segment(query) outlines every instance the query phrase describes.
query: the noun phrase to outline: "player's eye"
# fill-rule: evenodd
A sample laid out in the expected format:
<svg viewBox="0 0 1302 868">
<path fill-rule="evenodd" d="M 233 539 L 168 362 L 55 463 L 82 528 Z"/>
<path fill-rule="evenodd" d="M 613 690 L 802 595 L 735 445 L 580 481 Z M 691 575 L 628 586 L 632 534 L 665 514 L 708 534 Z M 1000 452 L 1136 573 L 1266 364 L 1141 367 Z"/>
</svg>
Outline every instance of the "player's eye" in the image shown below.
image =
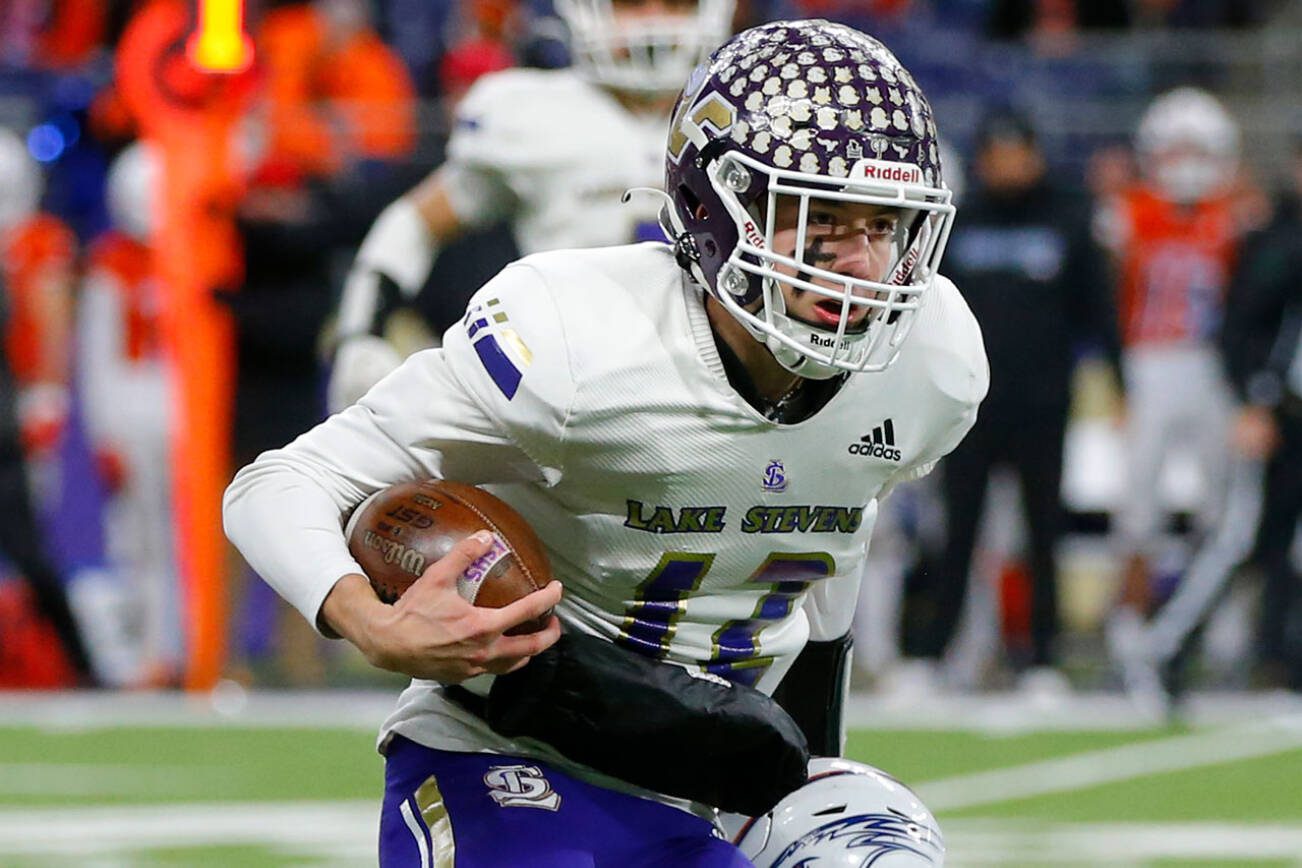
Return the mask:
<svg viewBox="0 0 1302 868">
<path fill-rule="evenodd" d="M 893 237 L 898 227 L 898 218 L 894 216 L 880 216 L 867 221 L 866 230 L 870 237 L 876 238 L 889 237 Z"/>
<path fill-rule="evenodd" d="M 837 225 L 838 219 L 836 215 L 829 211 L 817 210 L 811 209 L 808 216 L 808 221 L 811 226 L 832 227 Z"/>
</svg>

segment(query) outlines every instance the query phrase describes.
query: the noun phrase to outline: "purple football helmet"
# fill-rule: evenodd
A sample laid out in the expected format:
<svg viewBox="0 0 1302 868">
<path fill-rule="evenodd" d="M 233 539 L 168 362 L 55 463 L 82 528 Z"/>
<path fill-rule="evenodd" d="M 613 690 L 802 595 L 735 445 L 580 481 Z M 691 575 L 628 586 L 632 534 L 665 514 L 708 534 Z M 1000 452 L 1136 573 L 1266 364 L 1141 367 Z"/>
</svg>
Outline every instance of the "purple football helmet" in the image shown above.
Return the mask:
<svg viewBox="0 0 1302 868">
<path fill-rule="evenodd" d="M 817 20 L 775 22 L 742 32 L 720 48 L 692 74 L 674 110 L 667 152 L 666 191 L 672 201 L 664 216 L 681 264 L 790 371 L 816 380 L 847 372 L 880 371 L 893 362 L 937 273 L 954 214 L 950 192 L 942 181 L 936 129 L 928 101 L 908 71 L 882 43 L 848 26 Z M 887 276 L 878 281 L 853 278 L 818 266 L 817 245 L 805 250 L 811 202 L 863 203 L 900 209 Z M 788 317 L 782 285 L 840 302 L 843 313 L 835 330 Z M 795 253 L 787 257 L 774 250 L 775 216 L 779 202 L 798 204 Z M 847 327 L 851 306 L 871 308 L 859 328 Z"/>
</svg>

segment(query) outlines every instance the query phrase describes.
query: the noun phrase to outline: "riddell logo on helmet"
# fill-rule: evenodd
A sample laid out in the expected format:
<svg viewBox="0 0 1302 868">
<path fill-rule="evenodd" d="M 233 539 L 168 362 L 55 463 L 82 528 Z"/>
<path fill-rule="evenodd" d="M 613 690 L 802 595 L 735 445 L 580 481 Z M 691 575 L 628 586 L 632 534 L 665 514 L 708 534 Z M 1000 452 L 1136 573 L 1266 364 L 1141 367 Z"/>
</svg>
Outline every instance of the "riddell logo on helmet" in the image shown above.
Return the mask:
<svg viewBox="0 0 1302 868">
<path fill-rule="evenodd" d="M 852 177 L 868 180 L 893 182 L 897 183 L 920 184 L 923 180 L 921 169 L 911 164 L 865 159 L 856 164 L 852 173 Z"/>
<path fill-rule="evenodd" d="M 744 233 L 748 242 L 755 247 L 761 249 L 765 248 L 765 241 L 763 236 L 752 221 L 746 221 L 744 225 Z"/>
<path fill-rule="evenodd" d="M 817 334 L 810 334 L 809 338 L 811 345 L 825 348 L 834 348 L 838 345 L 835 337 L 823 337 Z M 847 349 L 851 347 L 851 342 L 847 340 L 843 340 L 840 344 L 840 349 Z"/>
</svg>

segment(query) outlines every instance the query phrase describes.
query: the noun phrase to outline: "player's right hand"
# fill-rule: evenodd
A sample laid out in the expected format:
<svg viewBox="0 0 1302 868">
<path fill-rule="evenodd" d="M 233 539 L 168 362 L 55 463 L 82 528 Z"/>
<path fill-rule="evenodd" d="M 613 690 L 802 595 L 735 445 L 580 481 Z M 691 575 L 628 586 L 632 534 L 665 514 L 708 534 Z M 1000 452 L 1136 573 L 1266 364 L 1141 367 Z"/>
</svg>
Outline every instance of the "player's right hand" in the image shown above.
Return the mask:
<svg viewBox="0 0 1302 868">
<path fill-rule="evenodd" d="M 1241 455 L 1252 460 L 1264 460 L 1270 457 L 1278 446 L 1280 441 L 1280 431 L 1272 410 L 1266 407 L 1249 405 L 1240 410 L 1232 424 L 1230 437 L 1232 446 Z"/>
<path fill-rule="evenodd" d="M 377 336 L 366 334 L 352 336 L 343 340 L 336 353 L 327 389 L 328 410 L 332 413 L 339 412 L 357 401 L 385 376 L 401 365 L 403 357 L 389 342 Z"/>
<path fill-rule="evenodd" d="M 524 666 L 530 658 L 554 644 L 560 636 L 560 624 L 554 614 L 543 630 L 529 634 L 506 636 L 504 631 L 541 616 L 559 602 L 562 588 L 557 580 L 499 609 L 473 606 L 457 592 L 457 579 L 474 560 L 487 552 L 492 539 L 476 534 L 459 541 L 447 555 L 431 564 L 393 605 L 382 604 L 366 584 L 366 590 L 376 605 L 359 607 L 362 619 L 334 618 L 338 605 L 322 611 L 341 634 L 355 643 L 374 666 L 414 677 L 455 684 L 480 674 L 503 674 Z"/>
</svg>

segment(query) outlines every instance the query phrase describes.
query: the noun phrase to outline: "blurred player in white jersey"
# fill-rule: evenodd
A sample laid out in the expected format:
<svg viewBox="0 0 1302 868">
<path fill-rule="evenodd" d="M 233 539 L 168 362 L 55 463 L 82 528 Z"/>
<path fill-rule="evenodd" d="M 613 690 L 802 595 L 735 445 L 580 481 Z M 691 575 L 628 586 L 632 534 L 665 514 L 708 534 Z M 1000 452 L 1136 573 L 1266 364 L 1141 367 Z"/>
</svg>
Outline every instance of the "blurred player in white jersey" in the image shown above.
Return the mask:
<svg viewBox="0 0 1302 868">
<path fill-rule="evenodd" d="M 570 27 L 574 68 L 559 70 L 511 69 L 481 77 L 458 104 L 446 162 L 381 214 L 364 240 L 345 283 L 336 326 L 339 341 L 327 395 L 332 413 L 350 404 L 402 361 L 410 341 L 388 331 L 391 315 L 419 294 L 442 247 L 467 230 L 509 219 L 517 247 L 524 254 L 553 249 L 602 246 L 660 238 L 654 199 L 638 197 L 638 207 L 621 206 L 621 196 L 628 188 L 658 186 L 669 107 L 690 70 L 728 36 L 735 0 L 556 0 L 556 10 Z"/>
<path fill-rule="evenodd" d="M 164 351 L 161 324 L 163 288 L 151 240 L 159 174 L 156 156 L 144 142 L 136 142 L 116 157 L 107 179 L 107 202 L 114 227 L 93 243 L 78 304 L 79 373 L 88 431 L 100 470 L 109 492 L 105 516 L 109 558 L 128 594 L 137 671 L 122 674 L 130 684 L 157 687 L 178 684 L 184 659 L 174 532 L 170 446 L 174 402 L 170 369 Z"/>
<path fill-rule="evenodd" d="M 380 737 L 387 770 L 380 845 L 382 866 L 749 865 L 707 820 L 713 809 L 760 815 L 805 781 L 808 752 L 839 755 L 851 615 L 878 502 L 896 483 L 925 474 L 970 429 L 989 380 L 979 328 L 954 285 L 937 272 L 954 211 L 942 179 L 932 110 L 910 74 L 881 43 L 847 26 L 800 20 L 763 25 L 738 35 L 693 72 L 675 109 L 667 146 L 663 222 L 672 241 L 537 254 L 509 266 L 480 290 L 441 348 L 416 354 L 352 406 L 239 472 L 225 499 L 226 531 L 255 569 L 325 634 L 346 637 L 376 665 L 414 676 Z M 487 550 L 487 539 L 463 540 L 391 607 L 380 602 L 345 545 L 346 517 L 370 494 L 399 481 L 429 476 L 485 485 L 517 508 L 545 542 L 558 582 L 498 610 L 476 609 L 456 595 L 455 577 Z M 556 606 L 560 618 L 538 633 L 505 636 L 505 630 Z"/>
</svg>

